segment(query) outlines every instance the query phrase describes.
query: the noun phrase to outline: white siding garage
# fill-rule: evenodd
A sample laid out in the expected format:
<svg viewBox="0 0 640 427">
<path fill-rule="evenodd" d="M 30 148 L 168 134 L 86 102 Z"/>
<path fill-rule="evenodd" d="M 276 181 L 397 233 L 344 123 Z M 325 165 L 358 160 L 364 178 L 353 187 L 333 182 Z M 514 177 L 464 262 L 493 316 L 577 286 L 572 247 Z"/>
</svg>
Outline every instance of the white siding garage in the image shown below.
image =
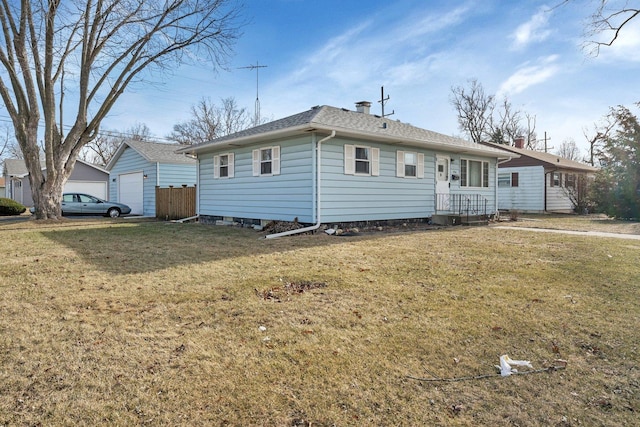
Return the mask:
<svg viewBox="0 0 640 427">
<path fill-rule="evenodd" d="M 102 199 L 107 199 L 107 183 L 105 182 L 72 181 L 69 181 L 65 184 L 63 192 L 67 193 L 72 192 L 83 193 L 95 196 Z"/>
<path fill-rule="evenodd" d="M 137 173 L 120 174 L 118 181 L 118 202 L 126 204 L 132 209 L 131 214 L 138 215 L 143 215 L 143 195 L 144 197 L 143 188 L 143 172 L 135 172 Z"/>
</svg>

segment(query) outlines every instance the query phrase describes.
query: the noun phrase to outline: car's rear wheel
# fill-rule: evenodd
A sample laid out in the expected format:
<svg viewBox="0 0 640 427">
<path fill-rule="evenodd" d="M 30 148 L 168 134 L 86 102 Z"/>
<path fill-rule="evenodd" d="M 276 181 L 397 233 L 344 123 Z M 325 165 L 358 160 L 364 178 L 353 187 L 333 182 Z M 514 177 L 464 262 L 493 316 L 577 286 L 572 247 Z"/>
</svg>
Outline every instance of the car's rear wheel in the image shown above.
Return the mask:
<svg viewBox="0 0 640 427">
<path fill-rule="evenodd" d="M 107 213 L 108 216 L 112 218 L 116 218 L 120 216 L 120 210 L 116 208 L 110 208 Z"/>
</svg>

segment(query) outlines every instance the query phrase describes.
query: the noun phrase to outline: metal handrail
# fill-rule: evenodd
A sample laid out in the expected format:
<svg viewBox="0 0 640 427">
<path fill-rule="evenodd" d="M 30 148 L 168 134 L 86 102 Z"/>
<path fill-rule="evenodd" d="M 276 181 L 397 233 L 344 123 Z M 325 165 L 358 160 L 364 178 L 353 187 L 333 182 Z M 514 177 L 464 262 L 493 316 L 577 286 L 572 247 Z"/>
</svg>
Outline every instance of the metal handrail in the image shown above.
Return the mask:
<svg viewBox="0 0 640 427">
<path fill-rule="evenodd" d="M 460 215 L 466 214 L 467 218 L 470 216 L 480 215 L 487 216 L 487 210 L 488 200 L 480 194 L 454 194 L 438 193 L 436 196 L 436 212 L 444 213 L 448 213 Z"/>
</svg>

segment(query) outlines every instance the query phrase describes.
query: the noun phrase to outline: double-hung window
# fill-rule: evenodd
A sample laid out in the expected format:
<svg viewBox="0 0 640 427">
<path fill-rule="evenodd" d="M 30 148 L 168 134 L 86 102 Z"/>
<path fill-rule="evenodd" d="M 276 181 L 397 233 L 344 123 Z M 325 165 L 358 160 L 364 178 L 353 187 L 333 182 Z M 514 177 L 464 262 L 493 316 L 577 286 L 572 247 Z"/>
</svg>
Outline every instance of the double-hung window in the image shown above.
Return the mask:
<svg viewBox="0 0 640 427">
<path fill-rule="evenodd" d="M 379 176 L 379 148 L 364 146 L 345 144 L 344 149 L 344 173 L 350 175 L 362 175 Z"/>
<path fill-rule="evenodd" d="M 396 177 L 419 178 L 424 178 L 424 154 L 415 152 L 397 151 L 396 164 Z"/>
<path fill-rule="evenodd" d="M 465 159 L 461 159 L 461 163 L 460 178 L 462 187 L 474 187 L 476 188 L 489 187 L 489 163 L 485 161 L 481 161 Z"/>
<path fill-rule="evenodd" d="M 273 146 L 271 147 L 265 147 L 253 150 L 252 154 L 253 166 L 253 176 L 265 176 L 280 175 L 280 146 Z"/>
<path fill-rule="evenodd" d="M 214 178 L 234 178 L 234 153 L 226 153 L 214 156 Z"/>
</svg>

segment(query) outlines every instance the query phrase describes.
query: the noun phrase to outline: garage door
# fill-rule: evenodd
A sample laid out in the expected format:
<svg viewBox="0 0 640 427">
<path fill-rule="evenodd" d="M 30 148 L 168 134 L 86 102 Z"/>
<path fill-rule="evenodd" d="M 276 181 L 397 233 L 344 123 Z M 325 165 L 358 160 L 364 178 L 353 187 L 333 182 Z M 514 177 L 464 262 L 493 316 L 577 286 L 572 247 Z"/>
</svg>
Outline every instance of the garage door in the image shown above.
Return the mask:
<svg viewBox="0 0 640 427">
<path fill-rule="evenodd" d="M 95 196 L 102 199 L 107 199 L 107 182 L 96 182 L 74 181 L 68 181 L 64 187 L 64 192 L 70 192 L 83 193 Z"/>
<path fill-rule="evenodd" d="M 133 173 L 119 175 L 119 185 L 118 189 L 119 193 L 118 202 L 126 204 L 132 209 L 131 214 L 143 215 L 143 172 Z"/>
</svg>

